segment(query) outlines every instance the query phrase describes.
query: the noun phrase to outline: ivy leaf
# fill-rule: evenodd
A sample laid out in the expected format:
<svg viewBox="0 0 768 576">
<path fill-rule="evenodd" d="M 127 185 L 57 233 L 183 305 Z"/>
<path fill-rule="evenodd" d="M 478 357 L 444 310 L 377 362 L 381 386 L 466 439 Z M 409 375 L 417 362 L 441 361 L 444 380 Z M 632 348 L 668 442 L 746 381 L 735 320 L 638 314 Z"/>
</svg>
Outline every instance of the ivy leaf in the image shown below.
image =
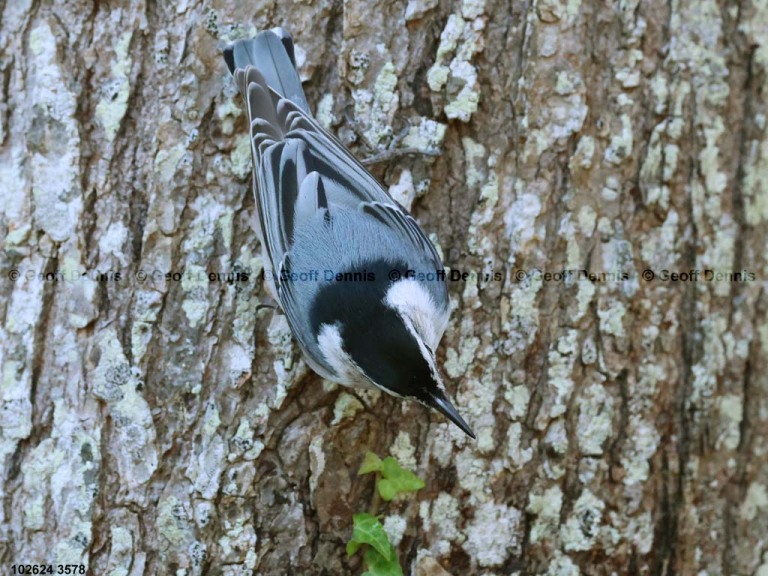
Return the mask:
<svg viewBox="0 0 768 576">
<path fill-rule="evenodd" d="M 369 546 L 365 549 L 364 558 L 367 570 L 362 576 L 404 576 L 398 560 L 396 550 L 389 540 L 378 517 L 365 513 L 353 515 L 353 534 L 346 546 L 347 556 L 353 556 L 364 544 Z M 371 452 L 366 453 L 357 475 L 377 473 L 377 489 L 384 500 L 389 501 L 400 494 L 414 491 L 424 488 L 425 483 L 413 473 L 403 468 L 396 459 L 390 456 L 383 460 Z"/>
<path fill-rule="evenodd" d="M 386 501 L 390 501 L 399 494 L 416 491 L 425 487 L 424 481 L 411 472 L 401 467 L 395 458 L 389 456 L 382 461 L 381 471 L 383 476 L 378 483 L 378 490 L 381 497 Z"/>
<path fill-rule="evenodd" d="M 364 460 L 359 470 L 358 475 L 362 475 L 367 474 L 373 472 L 377 472 L 381 471 L 382 465 L 382 460 L 375 454 L 369 451 L 365 455 Z"/>
<path fill-rule="evenodd" d="M 366 550 L 364 558 L 368 569 L 362 576 L 403 576 L 403 572 L 398 560 L 394 547 L 390 543 L 390 558 L 385 558 L 374 549 L 370 548 Z"/>
<path fill-rule="evenodd" d="M 346 547 L 346 551 L 348 558 L 355 554 L 362 544 L 359 542 L 352 539 L 347 543 Z"/>
<path fill-rule="evenodd" d="M 353 515 L 353 531 L 352 538 L 347 545 L 347 554 L 350 555 L 355 553 L 359 548 L 361 544 L 368 544 L 383 558 L 388 561 L 394 557 L 396 562 L 396 557 L 394 549 L 391 545 L 387 535 L 377 517 L 367 513 L 362 513 Z"/>
</svg>

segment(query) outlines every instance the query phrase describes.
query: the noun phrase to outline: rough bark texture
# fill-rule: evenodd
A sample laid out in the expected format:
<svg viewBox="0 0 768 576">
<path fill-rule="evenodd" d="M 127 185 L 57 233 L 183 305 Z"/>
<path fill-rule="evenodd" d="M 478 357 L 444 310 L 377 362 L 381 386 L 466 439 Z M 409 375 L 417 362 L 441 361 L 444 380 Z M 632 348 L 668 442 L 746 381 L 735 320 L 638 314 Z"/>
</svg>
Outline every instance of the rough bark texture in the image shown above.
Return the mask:
<svg viewBox="0 0 768 576">
<path fill-rule="evenodd" d="M 768 138 L 766 134 L 767 0 L 542 0 L 527 3 L 498 0 L 320 1 L 315 3 L 208 1 L 150 2 L 5 0 L 0 25 L 0 193 L 2 197 L 0 445 L 2 572 L 15 563 L 85 563 L 92 574 L 359 574 L 361 559 L 344 555 L 353 513 L 373 509 L 382 515 L 407 574 L 510 574 L 768 574 L 768 242 Z M 437 240 L 449 267 L 481 275 L 449 285 L 456 310 L 438 356 L 458 405 L 479 436 L 475 443 L 420 405 L 336 388 L 307 370 L 280 313 L 264 307 L 244 116 L 219 52 L 228 41 L 277 24 L 292 30 L 308 97 L 318 116 L 361 157 L 407 149 L 439 154 L 392 155 L 373 169 Z M 355 475 L 366 450 L 393 455 L 427 481 L 424 491 L 390 504 L 375 501 L 373 477 Z M 605 276 L 546 279 L 540 273 L 582 269 Z M 696 281 L 662 280 L 663 271 L 702 271 Z M 706 271 L 747 274 L 746 281 L 704 280 Z"/>
</svg>

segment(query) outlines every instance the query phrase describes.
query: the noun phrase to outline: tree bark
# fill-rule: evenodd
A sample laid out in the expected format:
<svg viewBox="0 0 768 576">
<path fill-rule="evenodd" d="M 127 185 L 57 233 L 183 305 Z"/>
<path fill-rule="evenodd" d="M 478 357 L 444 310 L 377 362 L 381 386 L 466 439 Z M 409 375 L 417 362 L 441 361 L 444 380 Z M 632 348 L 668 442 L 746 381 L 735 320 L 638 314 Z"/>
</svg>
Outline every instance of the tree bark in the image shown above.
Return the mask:
<svg viewBox="0 0 768 576">
<path fill-rule="evenodd" d="M 768 575 L 768 240 L 767 127 L 768 6 L 765 1 L 452 0 L 273 2 L 198 1 L 156 2 L 0 2 L 0 174 L 2 254 L 0 458 L 2 564 L 78 564 L 93 574 L 360 574 L 363 555 L 345 556 L 354 512 L 380 513 L 406 574 L 601 574 Z M 361 158 L 374 157 L 373 170 L 431 234 L 451 269 L 470 276 L 449 283 L 455 311 L 438 355 L 451 395 L 478 437 L 475 442 L 420 405 L 330 385 L 307 369 L 280 312 L 268 307 L 256 234 L 246 122 L 220 52 L 227 42 L 279 24 L 293 32 L 306 93 L 317 116 Z M 426 481 L 426 489 L 388 504 L 376 500 L 373 477 L 356 475 L 367 450 L 394 457 Z"/>
</svg>

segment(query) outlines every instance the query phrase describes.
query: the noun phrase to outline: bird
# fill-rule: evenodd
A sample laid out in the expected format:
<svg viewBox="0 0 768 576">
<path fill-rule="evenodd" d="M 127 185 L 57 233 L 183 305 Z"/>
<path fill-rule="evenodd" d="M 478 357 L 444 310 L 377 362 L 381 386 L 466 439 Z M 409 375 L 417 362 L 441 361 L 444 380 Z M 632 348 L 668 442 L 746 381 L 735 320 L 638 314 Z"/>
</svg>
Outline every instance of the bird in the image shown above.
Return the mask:
<svg viewBox="0 0 768 576">
<path fill-rule="evenodd" d="M 261 241 L 266 289 L 279 305 L 309 366 L 323 378 L 346 386 L 379 389 L 391 395 L 414 400 L 442 414 L 471 438 L 476 436 L 449 399 L 434 353 L 449 323 L 450 305 L 443 264 L 438 252 L 412 216 L 341 143 L 312 116 L 297 69 L 293 39 L 284 28 L 273 28 L 225 46 L 223 57 L 245 103 L 250 135 L 258 236 Z"/>
</svg>

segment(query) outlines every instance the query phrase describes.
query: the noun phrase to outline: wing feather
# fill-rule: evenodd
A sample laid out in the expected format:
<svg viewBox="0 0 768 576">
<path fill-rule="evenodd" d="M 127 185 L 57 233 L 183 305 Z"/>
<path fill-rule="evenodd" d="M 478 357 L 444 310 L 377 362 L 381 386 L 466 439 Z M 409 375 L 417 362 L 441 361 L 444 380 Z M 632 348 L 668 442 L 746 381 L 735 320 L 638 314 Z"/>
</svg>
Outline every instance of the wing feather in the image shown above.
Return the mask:
<svg viewBox="0 0 768 576">
<path fill-rule="evenodd" d="M 250 66 L 243 73 L 237 72 L 238 81 L 243 82 L 247 96 L 254 162 L 258 166 L 256 187 L 264 239 L 270 259 L 276 264 L 281 262 L 290 249 L 296 227 L 323 209 L 326 219 L 332 219 L 334 210 L 339 208 L 356 210 L 397 231 L 399 236 L 440 264 L 440 259 L 434 247 L 411 216 L 396 202 L 357 159 L 331 134 L 294 102 L 281 96 L 267 85 L 262 75 Z"/>
<path fill-rule="evenodd" d="M 317 342 L 310 336 L 311 332 L 303 330 L 293 330 L 293 334 L 299 341 L 301 348 L 306 351 L 313 351 L 304 356 L 307 361 L 316 372 L 327 379 L 335 380 L 338 376 L 333 369 L 325 360 L 322 353 L 318 350 Z M 290 326 L 300 325 L 302 319 L 299 315 L 301 310 L 301 303 L 297 301 L 297 296 L 294 281 L 286 280 L 279 283 L 279 296 L 282 308 L 287 317 Z M 286 253 L 280 263 L 278 279 L 289 278 L 291 271 L 291 262 L 290 253 Z"/>
<path fill-rule="evenodd" d="M 252 123 L 254 119 L 260 119 L 270 125 L 274 130 L 278 130 L 280 127 L 269 90 L 266 86 L 258 83 L 258 78 L 253 78 L 247 86 L 247 99 L 249 120 L 250 119 Z M 253 68 L 249 68 L 246 75 L 255 77 L 259 76 L 258 72 Z"/>
<path fill-rule="evenodd" d="M 441 260 L 433 244 L 425 235 L 412 216 L 396 205 L 374 202 L 361 204 L 359 210 L 364 213 L 377 220 L 387 227 L 397 231 L 401 238 L 408 238 L 411 243 L 416 247 L 431 255 L 432 259 L 435 263 L 440 264 Z"/>
<path fill-rule="evenodd" d="M 284 236 L 282 232 L 282 226 L 276 225 L 280 222 L 279 191 L 279 185 L 278 181 L 283 150 L 286 142 L 280 141 L 265 147 L 259 161 L 259 168 L 256 172 L 257 176 L 256 194 L 259 205 L 259 213 L 262 219 L 263 240 L 271 261 L 275 263 L 280 262 L 288 249 L 288 245 L 284 241 Z"/>
<path fill-rule="evenodd" d="M 296 204 L 299 198 L 300 185 L 306 173 L 306 163 L 303 152 L 307 148 L 300 141 L 292 140 L 287 140 L 283 150 L 280 165 L 279 196 L 278 198 L 280 223 L 282 222 L 280 229 L 284 245 L 289 246 L 293 236 Z"/>
</svg>

